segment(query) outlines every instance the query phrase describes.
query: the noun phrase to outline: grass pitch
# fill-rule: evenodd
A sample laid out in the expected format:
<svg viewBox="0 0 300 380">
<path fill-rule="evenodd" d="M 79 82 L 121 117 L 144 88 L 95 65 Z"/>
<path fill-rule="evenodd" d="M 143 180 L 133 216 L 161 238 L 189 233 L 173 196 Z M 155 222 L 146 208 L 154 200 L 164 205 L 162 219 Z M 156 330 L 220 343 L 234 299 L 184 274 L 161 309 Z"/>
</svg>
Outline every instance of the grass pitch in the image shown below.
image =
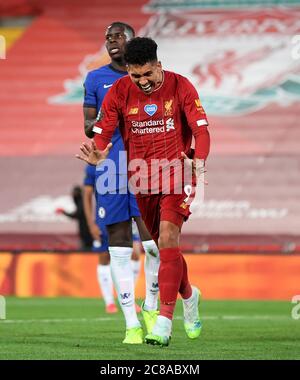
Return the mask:
<svg viewBox="0 0 300 380">
<path fill-rule="evenodd" d="M 173 327 L 173 336 L 169 347 L 165 348 L 146 345 L 122 345 L 125 329 L 123 317 L 120 311 L 113 315 L 105 314 L 102 300 L 95 299 L 63 298 L 6 298 L 6 320 L 0 320 L 0 359 L 76 359 L 113 360 L 189 360 L 216 359 L 300 359 L 300 319 L 294 320 L 291 316 L 292 303 L 286 302 L 213 301 L 203 301 L 201 311 L 203 330 L 199 339 L 192 341 L 186 337 L 183 326 L 181 301 L 178 300 Z"/>
</svg>

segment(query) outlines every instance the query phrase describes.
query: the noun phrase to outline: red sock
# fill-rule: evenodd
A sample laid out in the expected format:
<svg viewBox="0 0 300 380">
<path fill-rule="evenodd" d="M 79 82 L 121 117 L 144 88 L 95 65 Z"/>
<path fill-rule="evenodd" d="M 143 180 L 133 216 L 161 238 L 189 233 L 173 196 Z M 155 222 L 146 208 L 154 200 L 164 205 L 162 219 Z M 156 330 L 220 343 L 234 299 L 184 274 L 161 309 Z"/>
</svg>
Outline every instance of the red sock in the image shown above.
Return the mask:
<svg viewBox="0 0 300 380">
<path fill-rule="evenodd" d="M 171 303 L 169 304 L 165 304 L 161 302 L 160 305 L 160 309 L 159 314 L 171 320 L 173 319 L 174 310 L 176 305 L 176 302 Z"/>
<path fill-rule="evenodd" d="M 164 316 L 170 319 L 172 319 L 182 276 L 183 265 L 182 258 L 179 248 L 164 248 L 160 250 L 160 264 L 158 278 L 159 287 L 161 304 L 160 309 L 160 315 Z"/>
<path fill-rule="evenodd" d="M 181 283 L 180 284 L 179 292 L 181 295 L 183 299 L 187 299 L 191 297 L 192 293 L 192 288 L 189 282 L 188 277 L 187 265 L 183 255 L 181 255 L 182 259 L 183 270 Z"/>
</svg>

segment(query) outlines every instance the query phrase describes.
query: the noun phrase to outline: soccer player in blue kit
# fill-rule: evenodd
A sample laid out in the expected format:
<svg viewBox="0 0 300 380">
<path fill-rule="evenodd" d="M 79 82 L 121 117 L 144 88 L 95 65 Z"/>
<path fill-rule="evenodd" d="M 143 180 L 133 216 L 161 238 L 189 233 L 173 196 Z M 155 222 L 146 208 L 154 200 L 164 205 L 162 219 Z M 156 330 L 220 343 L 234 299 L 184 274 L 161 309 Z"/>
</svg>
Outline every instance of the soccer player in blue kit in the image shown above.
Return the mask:
<svg viewBox="0 0 300 380">
<path fill-rule="evenodd" d="M 92 251 L 99 254 L 99 262 L 97 266 L 97 279 L 104 300 L 106 313 L 116 313 L 118 310 L 115 304 L 113 284 L 111 275 L 110 264 L 110 258 L 108 250 L 108 235 L 104 219 L 100 217 L 99 213 L 100 205 L 96 204 L 96 212 L 95 214 L 94 199 L 97 201 L 97 192 L 95 192 L 96 180 L 96 166 L 88 164 L 85 169 L 85 173 L 83 187 L 83 206 L 89 231 L 93 238 L 93 242 Z M 133 225 L 133 253 L 131 258 L 131 262 L 134 276 L 134 281 L 136 282 L 140 272 L 140 246 L 141 244 L 135 222 Z M 140 313 L 141 309 L 140 306 L 136 304 L 136 311 Z"/>
<path fill-rule="evenodd" d="M 135 307 L 134 284 L 133 272 L 130 263 L 132 252 L 132 218 L 134 218 L 138 228 L 145 254 L 146 297 L 142 305 L 142 314 L 146 325 L 147 333 L 151 332 L 157 317 L 159 252 L 141 217 L 136 201 L 135 196 L 128 191 L 119 191 L 116 195 L 116 189 L 120 188 L 120 183 L 127 187 L 127 163 L 119 161 L 119 153 L 125 150 L 122 137 L 117 127 L 111 141 L 113 145 L 107 158 L 114 161 L 117 172 L 108 174 L 115 176 L 116 184 L 104 194 L 99 188 L 102 176 L 107 176 L 107 169 L 105 172 L 105 164 L 96 169 L 96 181 L 98 213 L 99 217 L 107 229 L 110 260 L 113 282 L 118 295 L 118 299 L 126 322 L 126 334 L 123 343 L 132 344 L 143 344 L 143 331 L 137 316 Z M 84 113 L 84 125 L 86 137 L 93 138 L 94 134 L 92 130 L 96 121 L 101 118 L 101 105 L 105 95 L 116 80 L 127 74 L 124 58 L 125 43 L 135 35 L 133 28 L 127 24 L 120 22 L 114 22 L 106 29 L 106 48 L 112 62 L 88 73 L 84 84 L 85 92 L 83 109 Z"/>
</svg>

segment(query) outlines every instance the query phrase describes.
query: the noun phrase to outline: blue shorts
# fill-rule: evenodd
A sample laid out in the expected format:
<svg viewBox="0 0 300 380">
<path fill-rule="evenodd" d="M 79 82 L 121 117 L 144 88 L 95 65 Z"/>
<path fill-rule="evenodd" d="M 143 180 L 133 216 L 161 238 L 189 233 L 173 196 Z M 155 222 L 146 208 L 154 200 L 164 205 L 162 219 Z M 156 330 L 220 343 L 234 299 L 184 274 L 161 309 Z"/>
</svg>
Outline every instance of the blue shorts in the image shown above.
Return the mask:
<svg viewBox="0 0 300 380">
<path fill-rule="evenodd" d="M 126 194 L 97 194 L 96 209 L 97 210 L 96 217 L 96 222 L 100 229 L 102 233 L 101 238 L 101 246 L 97 247 L 93 247 L 93 252 L 101 252 L 108 251 L 108 235 L 106 227 L 108 225 L 126 221 L 132 218 L 132 217 L 141 216 L 136 200 L 135 196 L 129 192 Z M 137 229 L 134 222 L 133 225 L 133 241 L 140 241 Z"/>
<path fill-rule="evenodd" d="M 109 193 L 105 194 L 97 194 L 97 222 L 99 219 L 99 223 L 104 223 L 104 225 L 109 225 L 117 223 L 126 221 L 132 218 L 132 217 L 141 216 L 136 200 L 135 196 L 131 193 L 123 194 L 114 194 Z"/>
</svg>

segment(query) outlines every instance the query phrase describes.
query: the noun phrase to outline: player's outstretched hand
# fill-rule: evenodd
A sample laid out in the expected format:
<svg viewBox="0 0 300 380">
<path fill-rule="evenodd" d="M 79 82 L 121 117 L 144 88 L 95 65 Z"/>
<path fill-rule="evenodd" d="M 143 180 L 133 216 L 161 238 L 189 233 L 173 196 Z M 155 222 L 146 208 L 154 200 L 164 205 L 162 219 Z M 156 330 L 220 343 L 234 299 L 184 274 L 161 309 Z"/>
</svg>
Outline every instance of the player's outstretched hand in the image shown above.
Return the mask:
<svg viewBox="0 0 300 380">
<path fill-rule="evenodd" d="M 81 153 L 82 154 L 76 154 L 76 158 L 77 158 L 95 166 L 99 164 L 106 159 L 112 146 L 112 143 L 109 143 L 103 151 L 100 151 L 97 147 L 94 141 L 92 140 L 90 145 L 84 142 L 80 147 Z"/>
<path fill-rule="evenodd" d="M 205 179 L 204 176 L 204 172 L 205 174 L 207 170 L 205 168 L 204 160 L 196 159 L 191 159 L 183 152 L 181 152 L 181 156 L 185 161 L 186 163 L 192 167 L 192 171 L 193 175 L 195 175 L 197 179 L 197 181 L 204 183 L 206 185 L 208 185 L 208 183 Z"/>
</svg>

